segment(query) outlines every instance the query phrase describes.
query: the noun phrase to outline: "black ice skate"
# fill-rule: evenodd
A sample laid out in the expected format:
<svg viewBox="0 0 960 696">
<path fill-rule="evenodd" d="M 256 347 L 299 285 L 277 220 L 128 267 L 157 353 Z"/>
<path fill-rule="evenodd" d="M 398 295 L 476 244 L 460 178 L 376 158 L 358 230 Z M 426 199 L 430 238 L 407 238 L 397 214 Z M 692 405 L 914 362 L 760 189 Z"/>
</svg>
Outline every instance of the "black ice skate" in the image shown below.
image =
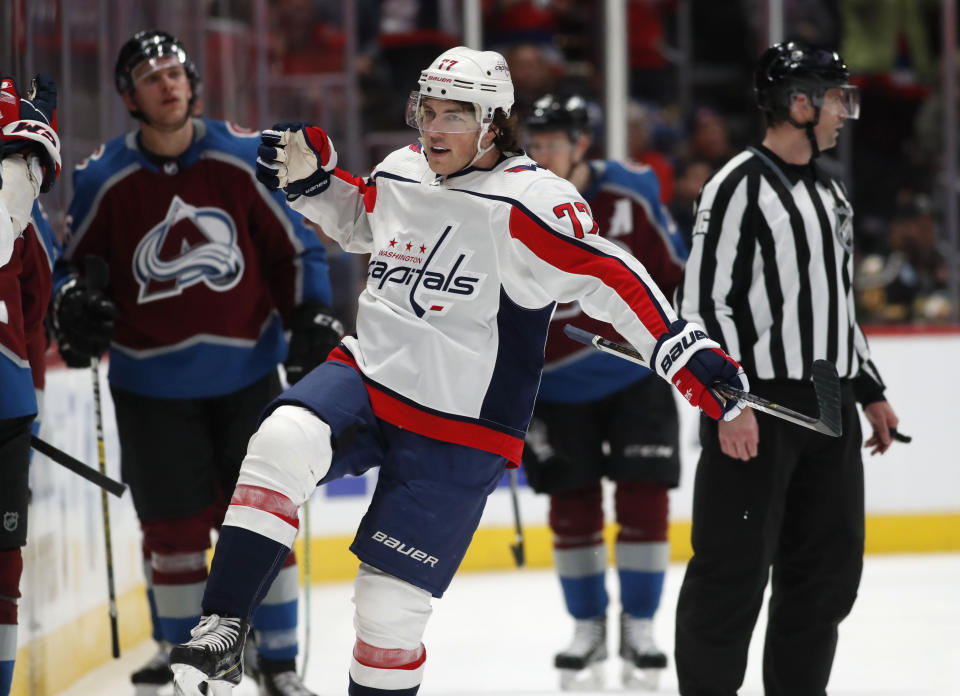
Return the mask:
<svg viewBox="0 0 960 696">
<path fill-rule="evenodd" d="M 622 681 L 625 688 L 657 690 L 661 673 L 667 667 L 667 657 L 656 645 L 653 638 L 653 624 L 652 619 L 635 618 L 621 613 L 620 655 L 623 660 L 622 673 Z"/>
<path fill-rule="evenodd" d="M 316 696 L 316 694 L 305 687 L 300 677 L 296 671 L 294 660 L 270 660 L 260 656 L 260 696 Z"/>
<path fill-rule="evenodd" d="M 131 674 L 131 681 L 135 687 L 135 696 L 155 696 L 160 688 L 172 681 L 173 675 L 169 665 L 169 656 L 171 645 L 160 640 L 157 652 L 141 667 Z"/>
<path fill-rule="evenodd" d="M 569 691 L 598 690 L 603 686 L 602 666 L 608 655 L 606 645 L 606 617 L 596 619 L 576 620 L 573 639 L 569 646 L 555 656 L 555 666 L 560 672 L 560 690 Z"/>
<path fill-rule="evenodd" d="M 191 630 L 192 639 L 185 644 L 174 646 L 170 654 L 170 661 L 176 687 L 175 693 L 184 696 L 192 696 L 229 694 L 234 686 L 240 683 L 243 673 L 243 648 L 250 625 L 248 621 L 234 617 L 222 617 L 214 614 L 202 617 L 200 623 Z M 200 691 L 203 683 L 207 684 L 207 691 Z"/>
</svg>

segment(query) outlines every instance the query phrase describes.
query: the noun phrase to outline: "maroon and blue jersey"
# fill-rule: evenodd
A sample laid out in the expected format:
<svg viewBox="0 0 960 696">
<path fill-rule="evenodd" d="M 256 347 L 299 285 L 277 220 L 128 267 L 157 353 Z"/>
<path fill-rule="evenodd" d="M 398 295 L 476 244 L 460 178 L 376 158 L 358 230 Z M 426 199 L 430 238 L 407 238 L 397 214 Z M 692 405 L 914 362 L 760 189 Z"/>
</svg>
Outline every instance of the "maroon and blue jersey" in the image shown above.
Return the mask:
<svg viewBox="0 0 960 696">
<path fill-rule="evenodd" d="M 305 302 L 332 302 L 324 247 L 299 215 L 286 206 L 282 193 L 272 193 L 256 181 L 254 173 L 259 134 L 219 121 L 195 119 L 193 144 L 176 159 L 161 160 L 143 151 L 137 130 L 107 143 L 75 169 L 74 194 L 69 213 L 70 236 L 56 274 L 58 284 L 66 277 L 69 263 L 80 270 L 87 254 L 105 258 L 110 270 L 109 292 L 117 307 L 116 329 L 110 351 L 109 382 L 118 388 L 156 398 L 198 398 L 233 393 L 273 371 L 286 354 L 283 326 L 295 306 Z"/>
<path fill-rule="evenodd" d="M 54 261 L 60 250 L 59 243 L 39 203 L 35 201 L 29 224 L 14 244 L 13 253 L 8 263 L 0 267 L 0 420 L 35 414 L 38 410 L 35 390 L 43 387 L 44 365 L 43 357 L 46 349 L 46 336 L 43 322 L 50 297 L 52 284 L 51 275 Z"/>
<path fill-rule="evenodd" d="M 583 194 L 599 227 L 599 234 L 617 244 L 642 262 L 652 278 L 667 297 L 671 297 L 680 281 L 688 250 L 670 215 L 660 201 L 658 180 L 652 169 L 643 165 L 627 164 L 612 160 L 590 160 L 591 184 Z M 577 302 L 559 304 L 550 323 L 545 353 L 546 361 L 538 396 L 538 400 L 555 403 L 569 403 L 593 401 L 604 398 L 649 375 L 648 369 L 593 349 L 571 339 L 562 330 L 567 323 L 615 341 L 627 343 L 609 323 L 597 320 L 584 313 Z"/>
</svg>

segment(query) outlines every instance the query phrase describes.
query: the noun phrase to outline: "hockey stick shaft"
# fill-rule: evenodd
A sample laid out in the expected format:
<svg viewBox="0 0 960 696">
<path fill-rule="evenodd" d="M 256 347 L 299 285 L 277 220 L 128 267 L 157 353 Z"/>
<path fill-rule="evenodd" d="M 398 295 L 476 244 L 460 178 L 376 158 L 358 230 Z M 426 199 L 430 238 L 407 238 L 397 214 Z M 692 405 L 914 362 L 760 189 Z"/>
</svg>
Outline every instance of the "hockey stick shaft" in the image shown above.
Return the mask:
<svg viewBox="0 0 960 696">
<path fill-rule="evenodd" d="M 121 497 L 126 489 L 126 485 L 100 473 L 100 472 L 36 436 L 31 436 L 31 444 L 33 448 L 53 461 L 59 464 L 117 497 Z"/>
<path fill-rule="evenodd" d="M 711 387 L 724 398 L 742 400 L 755 409 L 786 421 L 832 436 L 837 436 L 841 434 L 838 417 L 831 418 L 831 422 L 838 425 L 826 424 L 822 419 L 800 413 L 752 393 L 744 391 L 722 383 L 715 383 Z M 567 336 L 582 343 L 590 345 L 603 352 L 611 354 L 652 369 L 648 361 L 639 353 L 633 349 L 567 324 L 563 329 Z"/>
<path fill-rule="evenodd" d="M 311 637 L 311 588 L 312 584 L 310 538 L 310 517 L 309 512 L 311 499 L 309 496 L 304 504 L 304 517 L 303 542 L 304 556 L 303 560 L 304 582 L 304 621 L 305 625 L 304 644 L 302 650 L 303 658 L 300 674 L 301 681 L 305 680 L 308 667 Z"/>
<path fill-rule="evenodd" d="M 508 471 L 508 479 L 510 488 L 514 518 L 516 540 L 511 549 L 517 567 L 523 567 L 525 562 L 525 555 L 523 529 L 520 515 L 517 473 L 516 469 L 512 469 Z"/>
<path fill-rule="evenodd" d="M 101 501 L 104 526 L 104 531 L 110 620 L 112 656 L 116 659 L 120 657 L 118 618 L 112 551 L 111 534 L 108 499 L 106 490 L 101 488 Z M 95 357 L 91 360 L 98 457 L 99 473 L 106 477 L 106 469 L 99 373 L 99 359 Z"/>
</svg>

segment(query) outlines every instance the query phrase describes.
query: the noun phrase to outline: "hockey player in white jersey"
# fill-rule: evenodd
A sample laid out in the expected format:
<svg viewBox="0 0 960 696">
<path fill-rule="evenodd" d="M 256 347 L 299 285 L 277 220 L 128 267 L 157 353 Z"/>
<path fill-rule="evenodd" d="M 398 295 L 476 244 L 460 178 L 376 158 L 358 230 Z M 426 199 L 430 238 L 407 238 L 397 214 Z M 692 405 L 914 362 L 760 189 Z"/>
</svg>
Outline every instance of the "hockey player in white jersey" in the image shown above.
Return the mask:
<svg viewBox="0 0 960 696">
<path fill-rule="evenodd" d="M 739 368 L 698 325 L 680 322 L 640 262 L 599 234 L 589 207 L 571 184 L 537 165 L 518 148 L 511 76 L 502 55 L 459 47 L 443 52 L 423 73 L 408 106 L 408 123 L 419 130 L 420 142 L 392 153 L 365 179 L 339 169 L 333 144 L 321 128 L 291 122 L 263 132 L 258 177 L 268 188 L 285 190 L 290 206 L 315 222 L 347 251 L 370 254 L 367 285 L 359 299 L 356 335 L 344 339 L 327 361 L 273 401 L 251 440 L 217 546 L 203 602 L 204 616 L 189 642 L 172 650 L 171 663 L 180 692 L 195 696 L 205 681 L 215 688 L 240 682 L 242 648 L 251 615 L 294 541 L 298 524 L 297 510 L 317 485 L 379 466 L 377 487 L 351 547 L 361 562 L 355 582 L 355 630 L 348 693 L 354 696 L 417 694 L 427 657 L 422 638 L 433 598 L 442 596 L 464 556 L 488 497 L 507 467 L 518 467 L 542 368 L 547 327 L 557 301 L 578 300 L 586 313 L 613 324 L 692 404 L 716 419 L 738 413 L 740 404 L 720 399 L 709 387 L 716 381 L 747 388 Z"/>
</svg>

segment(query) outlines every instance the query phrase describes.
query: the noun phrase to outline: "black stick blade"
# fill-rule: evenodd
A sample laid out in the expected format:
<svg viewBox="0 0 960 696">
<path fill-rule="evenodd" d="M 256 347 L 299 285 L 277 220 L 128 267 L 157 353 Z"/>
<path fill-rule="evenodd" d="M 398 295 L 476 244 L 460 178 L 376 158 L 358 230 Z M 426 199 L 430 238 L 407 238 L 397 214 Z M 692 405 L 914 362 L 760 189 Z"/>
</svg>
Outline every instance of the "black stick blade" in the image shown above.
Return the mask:
<svg viewBox="0 0 960 696">
<path fill-rule="evenodd" d="M 819 420 L 831 434 L 839 437 L 843 433 L 841 406 L 842 400 L 841 387 L 837 372 L 834 364 L 826 360 L 815 360 L 811 369 L 811 377 L 817 400 L 819 413 Z"/>
<path fill-rule="evenodd" d="M 510 546 L 510 547 L 515 563 L 518 568 L 524 566 L 525 561 L 524 547 L 522 541 Z"/>
</svg>

